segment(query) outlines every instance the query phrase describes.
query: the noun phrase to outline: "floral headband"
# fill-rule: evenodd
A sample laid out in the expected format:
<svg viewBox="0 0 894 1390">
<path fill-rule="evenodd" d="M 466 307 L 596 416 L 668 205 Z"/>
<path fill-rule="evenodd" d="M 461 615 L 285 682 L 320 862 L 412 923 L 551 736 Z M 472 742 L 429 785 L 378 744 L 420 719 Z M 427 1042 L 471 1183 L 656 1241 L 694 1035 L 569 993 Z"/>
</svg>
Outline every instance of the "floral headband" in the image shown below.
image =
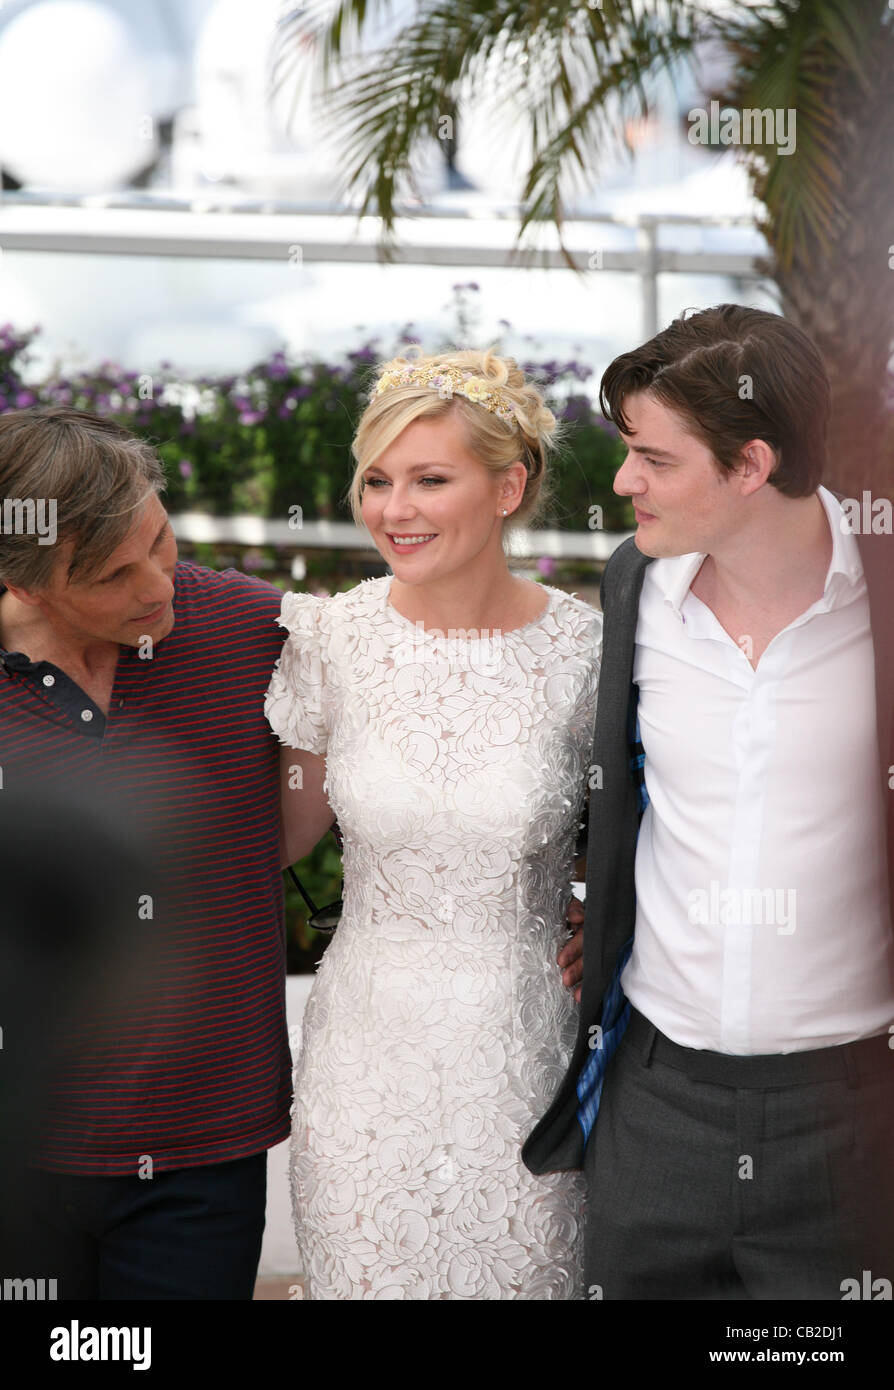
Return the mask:
<svg viewBox="0 0 894 1390">
<path fill-rule="evenodd" d="M 515 425 L 515 414 L 512 404 L 501 389 L 493 386 L 483 377 L 465 373 L 456 367 L 429 364 L 421 367 L 408 366 L 385 371 L 378 380 L 373 395 L 377 396 L 387 391 L 408 386 L 423 386 L 437 391 L 442 399 L 449 399 L 458 394 L 494 413 L 510 425 Z"/>
</svg>

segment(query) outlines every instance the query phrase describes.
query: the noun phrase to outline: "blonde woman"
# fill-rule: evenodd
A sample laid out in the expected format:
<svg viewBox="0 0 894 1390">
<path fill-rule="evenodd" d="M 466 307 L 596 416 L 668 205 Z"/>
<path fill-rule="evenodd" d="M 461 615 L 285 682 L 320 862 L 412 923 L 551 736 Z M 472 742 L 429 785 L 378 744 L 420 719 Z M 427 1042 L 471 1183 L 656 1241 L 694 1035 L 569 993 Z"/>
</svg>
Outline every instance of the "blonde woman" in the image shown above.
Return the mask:
<svg viewBox="0 0 894 1390">
<path fill-rule="evenodd" d="M 580 599 L 512 574 L 504 547 L 507 527 L 530 521 L 543 503 L 546 459 L 557 421 L 514 362 L 489 353 L 459 352 L 386 364 L 356 432 L 351 506 L 393 572 L 330 598 L 286 594 L 280 621 L 289 631 L 264 707 L 273 729 L 306 771 L 305 786 L 325 789 L 344 836 L 344 912 L 308 1001 L 296 1080 L 291 1172 L 296 1233 L 312 1299 L 573 1299 L 581 1297 L 582 1180 L 579 1172 L 533 1176 L 520 1161 L 520 1142 L 551 1101 L 574 1044 L 576 1007 L 557 966 L 595 713 L 601 617 Z"/>
</svg>

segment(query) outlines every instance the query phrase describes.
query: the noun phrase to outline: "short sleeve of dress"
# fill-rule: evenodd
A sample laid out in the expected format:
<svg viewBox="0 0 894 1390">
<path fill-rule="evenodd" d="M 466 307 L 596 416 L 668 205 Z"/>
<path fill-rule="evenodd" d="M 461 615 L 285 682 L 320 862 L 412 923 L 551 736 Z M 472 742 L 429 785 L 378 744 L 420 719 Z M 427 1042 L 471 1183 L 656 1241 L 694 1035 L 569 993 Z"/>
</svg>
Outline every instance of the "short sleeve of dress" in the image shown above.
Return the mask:
<svg viewBox="0 0 894 1390">
<path fill-rule="evenodd" d="M 328 674 L 322 620 L 325 599 L 302 593 L 289 593 L 284 595 L 278 621 L 289 633 L 273 671 L 265 698 L 264 711 L 271 728 L 282 744 L 321 755 L 327 752 L 329 728 Z"/>
</svg>

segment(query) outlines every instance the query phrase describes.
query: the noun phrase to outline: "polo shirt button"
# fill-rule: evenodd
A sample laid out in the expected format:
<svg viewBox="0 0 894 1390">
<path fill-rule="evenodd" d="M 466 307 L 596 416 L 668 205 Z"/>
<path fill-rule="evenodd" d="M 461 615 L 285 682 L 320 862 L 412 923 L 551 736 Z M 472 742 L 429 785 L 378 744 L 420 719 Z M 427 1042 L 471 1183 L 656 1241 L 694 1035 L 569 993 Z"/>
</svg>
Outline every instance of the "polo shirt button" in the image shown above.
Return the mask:
<svg viewBox="0 0 894 1390">
<path fill-rule="evenodd" d="M 86 709 L 81 712 L 81 717 L 82 721 L 86 722 L 90 722 L 93 718 L 93 713 L 88 709 Z"/>
<path fill-rule="evenodd" d="M 55 679 L 52 675 L 48 674 L 42 678 L 44 686 L 50 687 L 55 684 Z"/>
</svg>

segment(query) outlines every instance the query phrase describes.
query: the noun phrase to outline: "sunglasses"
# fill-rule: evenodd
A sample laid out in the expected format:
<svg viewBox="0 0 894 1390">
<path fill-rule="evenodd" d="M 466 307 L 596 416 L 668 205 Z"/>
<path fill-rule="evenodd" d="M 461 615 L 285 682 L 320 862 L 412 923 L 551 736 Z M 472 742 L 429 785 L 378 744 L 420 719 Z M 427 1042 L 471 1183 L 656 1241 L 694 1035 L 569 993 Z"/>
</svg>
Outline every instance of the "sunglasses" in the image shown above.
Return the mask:
<svg viewBox="0 0 894 1390">
<path fill-rule="evenodd" d="M 338 927 L 343 908 L 342 897 L 323 908 L 317 908 L 299 880 L 293 868 L 289 866 L 287 871 L 310 911 L 307 925 L 315 930 L 327 934 L 332 934 Z M 336 822 L 331 828 L 340 852 L 343 850 L 343 841 Z"/>
</svg>

